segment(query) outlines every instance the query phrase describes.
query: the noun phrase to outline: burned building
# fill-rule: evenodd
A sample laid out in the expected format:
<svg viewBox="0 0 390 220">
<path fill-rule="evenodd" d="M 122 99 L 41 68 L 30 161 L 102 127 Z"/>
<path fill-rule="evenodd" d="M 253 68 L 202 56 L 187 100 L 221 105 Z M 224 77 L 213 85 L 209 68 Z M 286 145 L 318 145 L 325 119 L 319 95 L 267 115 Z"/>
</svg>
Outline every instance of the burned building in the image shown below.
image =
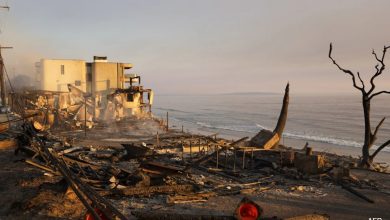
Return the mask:
<svg viewBox="0 0 390 220">
<path fill-rule="evenodd" d="M 83 120 L 88 127 L 95 122 L 101 120 L 119 120 L 125 117 L 130 116 L 142 117 L 150 114 L 154 95 L 152 89 L 144 89 L 141 84 L 141 77 L 136 74 L 128 72 L 134 66 L 129 63 L 108 62 L 106 57 L 99 57 L 95 56 L 93 62 L 86 62 L 82 60 L 43 59 L 36 64 L 36 90 L 10 94 L 10 105 L 14 112 L 22 112 L 40 110 L 41 113 L 46 112 L 41 121 L 49 122 L 52 126 L 57 121 L 65 120 L 70 123 L 77 122 L 76 125 L 81 125 Z"/>
<path fill-rule="evenodd" d="M 71 84 L 84 92 L 92 95 L 93 96 L 97 94 L 102 95 L 107 95 L 113 92 L 117 89 L 122 89 L 126 87 L 127 78 L 135 75 L 127 73 L 134 65 L 129 63 L 108 62 L 107 57 L 94 56 L 93 62 L 87 62 L 83 60 L 53 59 L 42 59 L 36 63 L 36 83 L 37 89 L 41 90 L 63 92 L 68 92 L 68 84 Z"/>
</svg>

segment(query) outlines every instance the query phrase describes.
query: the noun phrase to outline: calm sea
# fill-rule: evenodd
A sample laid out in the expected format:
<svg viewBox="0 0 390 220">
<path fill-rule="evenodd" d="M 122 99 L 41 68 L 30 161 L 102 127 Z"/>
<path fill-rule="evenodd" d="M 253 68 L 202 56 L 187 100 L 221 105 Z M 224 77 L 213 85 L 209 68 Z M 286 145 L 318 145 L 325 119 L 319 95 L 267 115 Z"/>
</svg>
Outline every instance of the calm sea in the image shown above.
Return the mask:
<svg viewBox="0 0 390 220">
<path fill-rule="evenodd" d="M 160 117 L 166 117 L 166 112 L 169 112 L 170 124 L 178 129 L 183 125 L 185 130 L 197 133 L 209 134 L 218 133 L 223 137 L 231 139 L 236 139 L 247 136 L 251 137 L 264 128 L 273 130 L 279 115 L 282 103 L 283 94 L 224 94 L 222 95 L 160 95 L 155 97 L 154 114 Z M 306 142 L 314 145 L 337 147 L 343 147 L 355 150 L 359 155 L 363 140 L 363 115 L 359 96 L 336 95 L 332 96 L 297 95 L 290 94 L 290 101 L 288 119 L 284 134 L 283 142 L 291 147 L 302 148 Z M 379 145 L 390 138 L 390 96 L 383 95 L 374 99 L 372 103 L 371 115 L 373 128 L 384 117 L 389 117 L 380 130 L 376 144 Z M 386 147 L 385 151 L 390 152 L 390 148 Z"/>
</svg>

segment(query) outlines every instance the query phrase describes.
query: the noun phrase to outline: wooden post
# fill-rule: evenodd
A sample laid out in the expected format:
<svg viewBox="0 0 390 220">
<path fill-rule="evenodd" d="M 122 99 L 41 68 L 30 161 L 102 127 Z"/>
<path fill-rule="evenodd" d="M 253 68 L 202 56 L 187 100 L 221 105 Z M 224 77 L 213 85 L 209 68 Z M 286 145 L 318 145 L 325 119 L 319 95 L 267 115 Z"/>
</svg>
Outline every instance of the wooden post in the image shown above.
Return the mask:
<svg viewBox="0 0 390 220">
<path fill-rule="evenodd" d="M 86 97 L 84 97 L 85 104 L 85 108 L 84 115 L 85 116 L 84 125 L 85 137 L 87 137 L 87 124 L 86 126 L 87 122 L 86 124 L 87 120 L 87 110 Z"/>
<path fill-rule="evenodd" d="M 218 170 L 219 160 L 219 147 L 216 145 L 215 144 L 216 149 L 215 149 L 217 152 L 217 168 Z"/>
<path fill-rule="evenodd" d="M 190 148 L 190 159 L 192 159 L 192 141 L 190 139 L 190 146 L 189 144 Z"/>
<path fill-rule="evenodd" d="M 254 166 L 254 150 L 255 149 L 251 148 L 251 166 L 252 170 Z"/>
<path fill-rule="evenodd" d="M 306 155 L 308 156 L 312 155 L 312 148 L 310 147 L 306 147 Z"/>
<path fill-rule="evenodd" d="M 169 114 L 167 111 L 166 116 L 166 130 L 168 133 L 169 129 Z"/>
<path fill-rule="evenodd" d="M 7 105 L 6 100 L 6 89 L 5 78 L 6 78 L 4 74 L 4 62 L 3 58 L 1 54 L 1 50 L 4 49 L 11 49 L 14 47 L 1 47 L 0 45 L 0 90 L 1 104 L 2 106 L 6 106 Z"/>
<path fill-rule="evenodd" d="M 242 164 L 242 168 L 245 169 L 245 147 L 243 150 L 243 157 Z"/>
<path fill-rule="evenodd" d="M 182 162 L 184 162 L 184 150 L 183 139 L 181 139 L 181 144 L 182 152 L 181 156 L 182 158 Z"/>
<path fill-rule="evenodd" d="M 0 50 L 0 90 L 1 104 L 2 106 L 6 106 L 5 95 L 6 97 L 6 88 L 5 83 L 4 70 L 4 66 L 3 59 L 1 55 L 1 48 Z"/>
<path fill-rule="evenodd" d="M 228 157 L 227 150 L 228 150 L 226 146 L 225 147 L 225 167 L 227 167 Z"/>
<path fill-rule="evenodd" d="M 201 138 L 199 138 L 199 142 L 198 151 L 198 156 L 200 154 L 201 150 Z"/>
<path fill-rule="evenodd" d="M 216 144 L 216 153 L 217 151 L 216 156 L 216 167 L 218 170 L 219 162 L 219 148 Z"/>
<path fill-rule="evenodd" d="M 158 149 L 160 147 L 159 138 L 159 134 L 157 130 L 156 139 L 156 143 Z"/>
<path fill-rule="evenodd" d="M 236 148 L 234 148 L 234 159 L 233 170 L 235 173 L 236 169 Z"/>
<path fill-rule="evenodd" d="M 8 128 L 11 128 L 11 121 L 9 117 L 9 113 L 7 109 L 6 110 L 6 115 L 8 123 Z M 8 99 L 9 101 L 9 98 Z M 11 109 L 12 109 L 12 108 L 11 107 Z"/>
</svg>

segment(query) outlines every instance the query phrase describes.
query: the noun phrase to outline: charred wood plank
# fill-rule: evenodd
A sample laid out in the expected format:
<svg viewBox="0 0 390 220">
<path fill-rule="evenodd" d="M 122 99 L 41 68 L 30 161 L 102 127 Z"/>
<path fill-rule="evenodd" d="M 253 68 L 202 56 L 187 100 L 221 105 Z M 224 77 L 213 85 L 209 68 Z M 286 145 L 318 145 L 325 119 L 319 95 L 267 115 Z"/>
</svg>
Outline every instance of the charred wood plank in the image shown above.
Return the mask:
<svg viewBox="0 0 390 220">
<path fill-rule="evenodd" d="M 96 220 L 103 219 L 99 215 L 94 208 L 97 207 L 105 215 L 105 219 L 118 219 L 124 220 L 128 219 L 106 200 L 97 193 L 92 188 L 85 184 L 75 175 L 71 172 L 69 168 L 66 164 L 64 160 L 60 160 L 57 153 L 53 149 L 48 147 L 45 141 L 43 141 L 36 133 L 32 133 L 39 144 L 41 151 L 40 153 L 42 157 L 46 157 L 55 168 L 59 171 L 80 200 L 88 210 L 93 216 Z M 92 201 L 92 205 L 90 204 L 88 200 Z"/>
<path fill-rule="evenodd" d="M 203 171 L 216 175 L 218 175 L 222 177 L 230 179 L 239 183 L 245 183 L 242 179 L 226 174 L 221 172 L 217 172 L 212 170 L 205 167 L 199 166 L 195 167 L 195 168 L 200 170 Z"/>
<path fill-rule="evenodd" d="M 360 198 L 365 200 L 366 201 L 370 203 L 375 203 L 375 202 L 366 196 L 361 193 L 357 191 L 351 187 L 343 183 L 340 183 L 340 184 L 342 187 L 344 189 L 355 195 Z"/>
<path fill-rule="evenodd" d="M 54 170 L 47 166 L 40 164 L 29 159 L 26 159 L 25 162 L 31 165 L 46 171 L 56 175 L 60 175 L 60 173 Z"/>
<path fill-rule="evenodd" d="M 176 194 L 193 192 L 194 188 L 192 185 L 177 185 L 171 186 L 163 185 L 165 186 L 160 186 L 140 187 L 135 187 L 123 189 L 119 190 L 122 194 L 127 196 L 146 195 L 157 194 L 155 193 L 165 194 L 178 193 Z"/>
<path fill-rule="evenodd" d="M 152 211 L 154 212 L 146 211 L 133 211 L 131 212 L 137 219 L 142 220 L 232 220 L 236 219 L 233 216 L 223 215 L 198 214 L 191 214 L 177 213 L 165 211 Z"/>
<path fill-rule="evenodd" d="M 205 193 L 200 193 L 185 195 L 177 195 L 167 196 L 167 203 L 171 204 L 184 203 L 199 202 L 208 201 L 206 200 L 210 197 L 216 196 L 217 194 L 213 192 L 207 192 Z"/>
<path fill-rule="evenodd" d="M 244 141 L 250 137 L 244 137 L 240 139 L 235 141 L 230 144 L 232 146 L 234 146 Z"/>
<path fill-rule="evenodd" d="M 61 158 L 65 161 L 71 163 L 75 163 L 81 166 L 86 166 L 96 169 L 101 169 L 103 166 L 95 164 L 93 164 L 89 162 L 81 160 L 79 158 L 69 155 L 63 155 Z"/>
<path fill-rule="evenodd" d="M 179 166 L 174 165 L 160 162 L 154 161 L 149 161 L 144 164 L 147 165 L 152 168 L 155 167 L 163 170 L 167 170 L 173 172 L 180 172 L 184 171 L 185 167 Z"/>
<path fill-rule="evenodd" d="M 106 218 L 111 219 L 116 219 L 116 216 L 117 217 L 122 220 L 126 220 L 127 218 L 121 213 L 107 200 L 102 197 L 94 190 L 89 186 L 88 185 L 83 183 L 77 176 L 73 175 L 69 169 L 64 162 L 60 162 L 55 156 L 50 153 L 52 157 L 53 160 L 57 160 L 56 163 L 58 168 L 63 171 L 62 174 L 67 177 L 68 182 L 72 184 L 73 185 L 85 195 L 89 200 L 104 213 Z M 72 187 L 74 191 L 76 189 Z"/>
</svg>

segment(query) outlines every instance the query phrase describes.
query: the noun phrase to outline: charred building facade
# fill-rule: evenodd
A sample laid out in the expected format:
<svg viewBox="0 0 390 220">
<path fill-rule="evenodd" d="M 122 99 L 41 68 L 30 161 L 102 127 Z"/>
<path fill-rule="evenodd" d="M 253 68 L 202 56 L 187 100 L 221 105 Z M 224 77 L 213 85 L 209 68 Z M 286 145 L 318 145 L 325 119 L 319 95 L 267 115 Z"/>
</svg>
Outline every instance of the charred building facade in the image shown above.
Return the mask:
<svg viewBox="0 0 390 220">
<path fill-rule="evenodd" d="M 90 127 L 95 122 L 101 120 L 119 120 L 125 117 L 130 116 L 142 117 L 150 115 L 154 95 L 152 89 L 144 89 L 141 84 L 141 77 L 128 71 L 134 66 L 129 63 L 108 62 L 106 57 L 99 57 L 95 56 L 93 62 L 88 62 L 81 60 L 44 59 L 36 63 L 36 90 L 10 94 L 10 105 L 14 112 L 18 112 L 23 113 L 30 110 L 32 112 L 39 110 L 45 109 L 45 115 L 42 115 L 42 119 L 52 125 L 59 121 L 63 121 L 80 126 L 81 121 L 87 122 Z"/>
</svg>

